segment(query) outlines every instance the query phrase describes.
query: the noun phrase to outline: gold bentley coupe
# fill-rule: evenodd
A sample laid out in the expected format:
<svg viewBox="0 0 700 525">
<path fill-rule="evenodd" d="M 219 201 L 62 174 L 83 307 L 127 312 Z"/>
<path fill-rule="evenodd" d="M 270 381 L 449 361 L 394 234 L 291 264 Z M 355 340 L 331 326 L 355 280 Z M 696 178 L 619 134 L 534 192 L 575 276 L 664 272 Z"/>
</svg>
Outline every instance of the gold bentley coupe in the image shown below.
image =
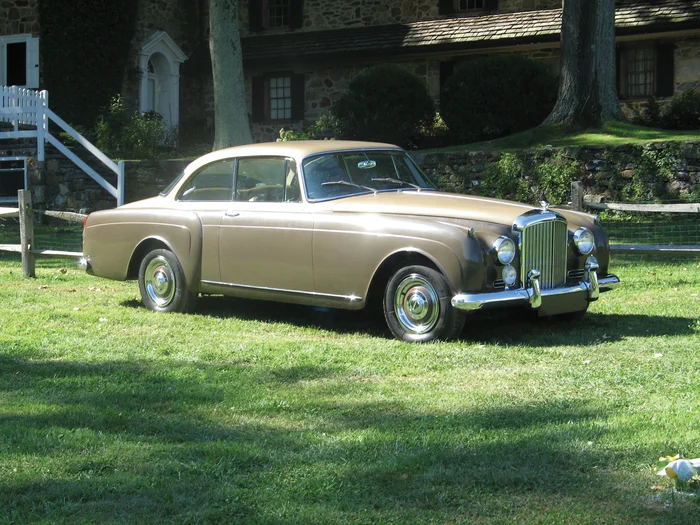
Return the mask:
<svg viewBox="0 0 700 525">
<path fill-rule="evenodd" d="M 470 312 L 492 308 L 522 307 L 546 316 L 565 314 L 573 319 L 581 317 L 599 294 L 620 282 L 608 270 L 610 245 L 595 216 L 495 199 L 439 192 L 406 152 L 390 144 L 342 141 L 300 141 L 249 145 L 215 151 L 192 162 L 159 196 L 90 214 L 84 225 L 82 266 L 92 275 L 118 280 L 137 279 L 144 306 L 158 312 L 192 312 L 200 294 L 214 294 L 354 310 L 380 304 L 389 329 L 399 339 L 415 343 L 458 337 Z"/>
</svg>

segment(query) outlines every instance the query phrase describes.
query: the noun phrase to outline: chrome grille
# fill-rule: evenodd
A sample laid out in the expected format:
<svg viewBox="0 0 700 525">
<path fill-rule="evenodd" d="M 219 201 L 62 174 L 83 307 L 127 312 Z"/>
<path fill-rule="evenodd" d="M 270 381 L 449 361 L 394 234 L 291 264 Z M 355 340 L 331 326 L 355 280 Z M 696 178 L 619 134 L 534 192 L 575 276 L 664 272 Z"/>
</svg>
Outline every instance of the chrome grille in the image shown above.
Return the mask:
<svg viewBox="0 0 700 525">
<path fill-rule="evenodd" d="M 542 289 L 551 289 L 563 285 L 566 281 L 566 272 L 568 233 L 567 224 L 565 220 L 559 216 L 553 219 L 548 214 L 546 219 L 530 221 L 521 231 L 521 267 L 523 280 L 526 280 L 530 270 L 537 269 L 541 272 L 540 285 Z"/>
</svg>

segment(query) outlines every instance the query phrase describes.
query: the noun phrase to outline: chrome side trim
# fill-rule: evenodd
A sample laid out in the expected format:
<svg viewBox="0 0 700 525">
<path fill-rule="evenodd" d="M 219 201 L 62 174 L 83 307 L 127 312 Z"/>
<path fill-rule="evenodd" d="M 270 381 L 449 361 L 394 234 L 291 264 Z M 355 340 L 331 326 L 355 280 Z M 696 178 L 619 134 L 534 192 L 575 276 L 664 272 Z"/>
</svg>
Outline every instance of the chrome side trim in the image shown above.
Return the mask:
<svg viewBox="0 0 700 525">
<path fill-rule="evenodd" d="M 585 280 L 573 286 L 566 286 L 550 289 L 540 289 L 540 276 L 538 270 L 532 270 L 528 277 L 528 286 L 523 288 L 485 293 L 464 293 L 455 295 L 451 301 L 453 307 L 466 311 L 473 311 L 482 309 L 515 306 L 528 306 L 532 308 L 540 308 L 543 299 L 574 294 L 584 294 L 589 302 L 597 300 L 600 291 L 619 284 L 620 280 L 617 276 L 611 274 L 599 279 L 592 266 L 587 271 Z"/>
<path fill-rule="evenodd" d="M 284 293 L 298 295 L 303 295 L 313 297 L 321 297 L 345 300 L 351 302 L 356 302 L 362 300 L 362 297 L 351 295 L 345 295 L 329 294 L 314 292 L 309 292 L 297 290 L 281 289 L 276 288 L 255 286 L 229 283 L 204 280 L 201 280 L 203 284 L 222 286 L 230 288 L 238 288 L 242 289 L 263 291 L 267 292 Z"/>
</svg>

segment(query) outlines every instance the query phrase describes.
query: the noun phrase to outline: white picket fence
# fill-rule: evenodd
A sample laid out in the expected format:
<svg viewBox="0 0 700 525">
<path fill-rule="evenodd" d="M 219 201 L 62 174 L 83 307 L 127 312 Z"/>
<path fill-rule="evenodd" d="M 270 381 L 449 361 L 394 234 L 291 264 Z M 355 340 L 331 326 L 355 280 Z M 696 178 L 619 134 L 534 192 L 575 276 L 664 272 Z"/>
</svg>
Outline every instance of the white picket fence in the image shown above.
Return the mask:
<svg viewBox="0 0 700 525">
<path fill-rule="evenodd" d="M 0 86 L 0 122 L 10 123 L 10 131 L 0 131 L 0 140 L 7 139 L 37 138 L 37 160 L 41 162 L 45 156 L 45 143 L 48 142 L 97 182 L 102 187 L 117 200 L 117 206 L 124 204 L 124 161 L 114 162 L 49 108 L 49 97 L 47 91 L 39 91 L 12 86 Z M 49 122 L 56 125 L 70 136 L 117 176 L 117 183 L 116 187 L 109 182 L 68 148 L 49 131 Z"/>
</svg>

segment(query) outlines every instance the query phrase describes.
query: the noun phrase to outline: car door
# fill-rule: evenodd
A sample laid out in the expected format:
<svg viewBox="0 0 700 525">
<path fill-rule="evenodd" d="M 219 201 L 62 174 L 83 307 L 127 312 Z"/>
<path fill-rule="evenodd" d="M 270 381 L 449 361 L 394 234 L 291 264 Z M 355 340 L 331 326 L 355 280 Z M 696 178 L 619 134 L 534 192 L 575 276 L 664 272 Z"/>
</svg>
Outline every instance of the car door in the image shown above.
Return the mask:
<svg viewBox="0 0 700 525">
<path fill-rule="evenodd" d="M 202 250 L 201 281 L 206 282 L 219 282 L 221 278 L 219 264 L 219 232 L 222 219 L 231 205 L 233 195 L 234 173 L 235 159 L 230 158 L 215 161 L 200 168 L 182 188 L 176 198 L 179 209 L 193 211 L 199 215 L 202 225 Z"/>
<path fill-rule="evenodd" d="M 231 286 L 254 289 L 264 292 L 287 292 L 305 294 L 314 294 L 312 251 L 313 220 L 301 198 L 295 160 L 283 157 L 245 157 L 237 159 L 236 168 L 234 200 L 222 218 L 219 238 L 220 270 L 222 283 Z"/>
</svg>

